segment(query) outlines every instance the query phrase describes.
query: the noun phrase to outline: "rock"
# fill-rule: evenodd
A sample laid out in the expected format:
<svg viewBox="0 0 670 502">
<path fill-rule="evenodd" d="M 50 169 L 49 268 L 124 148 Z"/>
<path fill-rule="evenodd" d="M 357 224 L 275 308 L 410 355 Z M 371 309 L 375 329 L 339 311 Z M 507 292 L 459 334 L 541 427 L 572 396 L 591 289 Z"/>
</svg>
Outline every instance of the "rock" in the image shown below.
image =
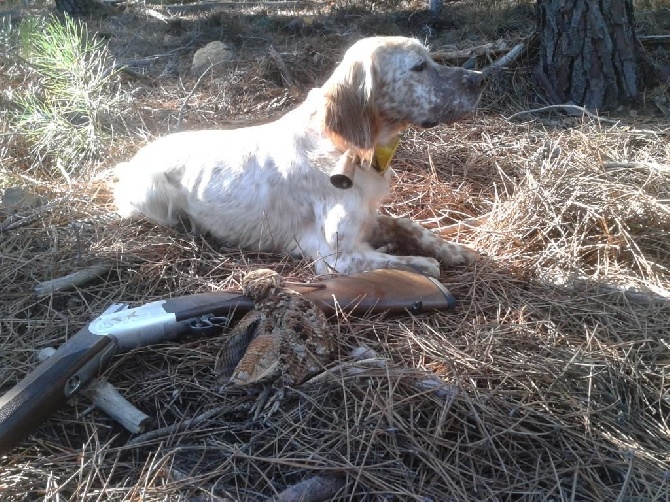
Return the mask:
<svg viewBox="0 0 670 502">
<path fill-rule="evenodd" d="M 18 211 L 36 208 L 43 204 L 42 199 L 38 196 L 25 190 L 26 189 L 16 186 L 6 188 L 2 194 L 0 205 L 0 212 L 10 214 Z"/>
<path fill-rule="evenodd" d="M 194 55 L 191 69 L 192 75 L 199 76 L 211 66 L 215 68 L 223 63 L 232 59 L 233 57 L 233 52 L 229 46 L 219 41 L 214 41 L 196 51 Z"/>
</svg>

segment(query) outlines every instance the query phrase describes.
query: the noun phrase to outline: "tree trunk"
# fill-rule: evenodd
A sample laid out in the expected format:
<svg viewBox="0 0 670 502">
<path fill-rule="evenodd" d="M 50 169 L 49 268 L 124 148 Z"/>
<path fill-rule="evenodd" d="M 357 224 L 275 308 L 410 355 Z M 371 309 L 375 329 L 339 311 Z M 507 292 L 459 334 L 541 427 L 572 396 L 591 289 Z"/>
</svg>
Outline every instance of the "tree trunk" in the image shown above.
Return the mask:
<svg viewBox="0 0 670 502">
<path fill-rule="evenodd" d="M 56 8 L 60 11 L 68 14 L 73 17 L 90 15 L 102 7 L 101 3 L 96 0 L 55 0 Z"/>
<path fill-rule="evenodd" d="M 431 13 L 436 16 L 440 14 L 442 10 L 444 0 L 428 0 L 428 8 Z"/>
<path fill-rule="evenodd" d="M 538 29 L 541 46 L 540 50 L 539 73 L 551 100 L 582 105 L 590 109 L 614 109 L 620 105 L 632 103 L 639 98 L 641 78 L 639 46 L 634 29 L 633 0 L 537 0 Z"/>
</svg>

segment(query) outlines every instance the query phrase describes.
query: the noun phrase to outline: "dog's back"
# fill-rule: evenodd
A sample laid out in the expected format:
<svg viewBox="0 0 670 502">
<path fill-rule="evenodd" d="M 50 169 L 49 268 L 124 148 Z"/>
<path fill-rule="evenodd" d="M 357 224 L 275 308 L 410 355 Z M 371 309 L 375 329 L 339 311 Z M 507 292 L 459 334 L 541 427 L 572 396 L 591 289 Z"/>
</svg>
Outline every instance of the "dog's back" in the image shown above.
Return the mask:
<svg viewBox="0 0 670 502">
<path fill-rule="evenodd" d="M 290 114 L 278 122 L 249 128 L 184 132 L 168 135 L 142 148 L 132 160 L 117 165 L 114 198 L 120 215 L 126 217 L 141 214 L 158 223 L 170 226 L 176 225 L 181 218 L 189 218 L 193 230 L 205 230 L 222 241 L 246 248 L 283 251 L 297 250 L 302 233 L 314 226 L 314 203 L 320 199 L 326 208 L 325 199 L 340 195 L 330 184 L 326 173 L 314 168 L 320 155 L 325 165 L 334 163 L 329 150 L 321 151 L 312 136 L 296 136 L 291 125 L 293 121 Z"/>
<path fill-rule="evenodd" d="M 242 248 L 293 253 L 298 252 L 314 260 L 318 274 L 335 270 L 346 273 L 381 267 L 411 267 L 438 276 L 440 267 L 433 256 L 450 265 L 471 260 L 474 253 L 457 244 L 448 244 L 412 221 L 398 221 L 378 214 L 378 209 L 389 188 L 393 170 L 379 167 L 374 161 L 378 150 L 392 142 L 403 129 L 412 124 L 423 127 L 452 122 L 475 106 L 481 93 L 482 73 L 438 66 L 424 47 L 415 40 L 399 37 L 377 37 L 361 41 L 349 50 L 336 70 L 323 87 L 312 90 L 304 102 L 279 120 L 258 126 L 227 130 L 185 132 L 169 135 L 143 148 L 129 163 L 119 166 L 115 200 L 122 216 L 140 213 L 162 224 L 175 225 L 183 215 L 221 241 Z M 344 156 L 357 159 L 354 185 L 347 189 L 335 188 L 329 176 Z M 396 250 L 402 243 L 430 256 L 395 256 L 373 248 Z"/>
</svg>

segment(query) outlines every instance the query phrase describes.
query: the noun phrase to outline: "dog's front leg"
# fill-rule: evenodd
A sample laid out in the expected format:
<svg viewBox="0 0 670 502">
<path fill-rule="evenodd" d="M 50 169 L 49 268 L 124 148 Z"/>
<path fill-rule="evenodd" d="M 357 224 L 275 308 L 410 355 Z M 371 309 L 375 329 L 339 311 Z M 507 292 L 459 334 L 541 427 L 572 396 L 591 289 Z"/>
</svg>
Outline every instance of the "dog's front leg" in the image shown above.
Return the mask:
<svg viewBox="0 0 670 502">
<path fill-rule="evenodd" d="M 315 270 L 319 274 L 336 273 L 351 274 L 373 269 L 388 268 L 409 269 L 422 272 L 428 275 L 438 277 L 440 273 L 439 263 L 435 258 L 422 256 L 396 256 L 373 249 L 365 239 L 369 229 L 364 215 L 360 213 L 347 213 L 341 206 L 337 206 L 326 213 L 329 217 L 324 220 L 323 228 L 324 233 L 305 233 L 297 245 L 304 256 L 314 259 Z"/>
<path fill-rule="evenodd" d="M 440 270 L 438 261 L 432 257 L 416 256 L 397 256 L 384 253 L 373 249 L 366 243 L 360 243 L 356 251 L 346 252 L 319 253 L 314 259 L 317 274 L 339 273 L 350 274 L 371 270 L 388 268 L 410 270 L 439 278 Z"/>
<path fill-rule="evenodd" d="M 395 218 L 383 215 L 378 215 L 376 221 L 376 227 L 372 229 L 369 241 L 373 247 L 382 249 L 387 252 L 396 252 L 403 251 L 433 257 L 448 266 L 466 264 L 474 261 L 480 256 L 475 250 L 463 245 L 449 242 L 434 234 L 417 223 L 407 218 Z"/>
</svg>

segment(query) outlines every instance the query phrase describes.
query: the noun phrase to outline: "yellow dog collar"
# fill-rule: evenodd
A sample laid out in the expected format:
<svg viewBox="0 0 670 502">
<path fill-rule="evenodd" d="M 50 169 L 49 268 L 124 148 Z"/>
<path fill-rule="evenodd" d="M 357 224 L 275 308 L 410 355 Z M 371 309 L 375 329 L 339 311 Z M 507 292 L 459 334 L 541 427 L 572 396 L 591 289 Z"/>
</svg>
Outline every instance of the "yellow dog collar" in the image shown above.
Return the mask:
<svg viewBox="0 0 670 502">
<path fill-rule="evenodd" d="M 386 172 L 394 156 L 399 144 L 399 138 L 395 137 L 388 143 L 383 145 L 379 145 L 375 147 L 374 155 L 371 162 L 371 166 L 379 173 L 382 174 Z"/>
</svg>

